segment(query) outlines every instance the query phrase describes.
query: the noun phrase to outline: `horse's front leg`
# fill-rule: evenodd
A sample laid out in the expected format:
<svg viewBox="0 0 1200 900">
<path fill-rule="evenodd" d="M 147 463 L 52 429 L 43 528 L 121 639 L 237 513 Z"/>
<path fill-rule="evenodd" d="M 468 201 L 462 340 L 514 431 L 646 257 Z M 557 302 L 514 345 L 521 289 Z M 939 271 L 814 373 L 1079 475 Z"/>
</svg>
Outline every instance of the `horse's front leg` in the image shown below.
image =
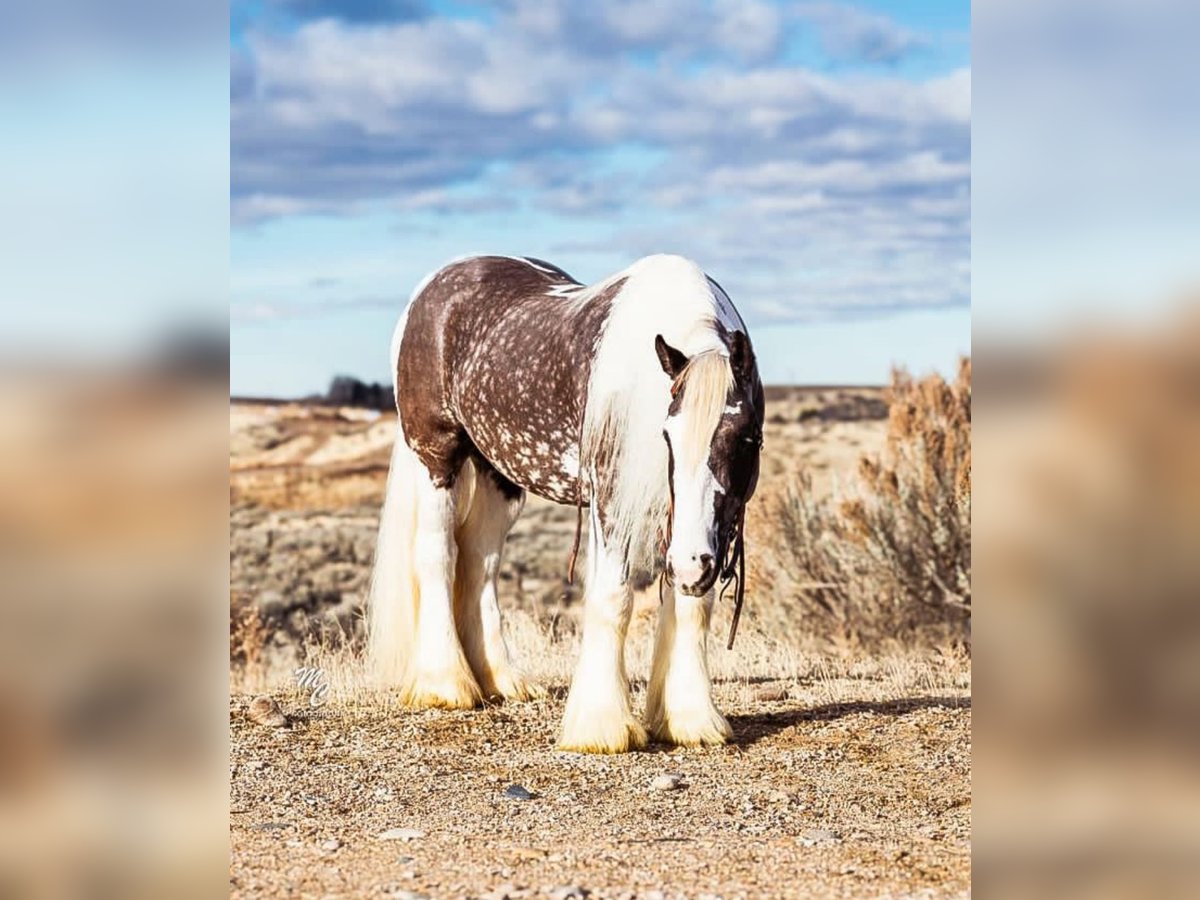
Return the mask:
<svg viewBox="0 0 1200 900">
<path fill-rule="evenodd" d="M 647 696 L 646 724 L 655 738 L 665 742 L 688 746 L 724 744 L 733 734 L 730 726 L 713 702 L 707 660 L 707 635 L 714 596 L 712 590 L 699 598 L 673 591 L 664 600 L 659 613 L 651 675 Z"/>
<path fill-rule="evenodd" d="M 559 744 L 560 749 L 578 752 L 615 753 L 643 748 L 647 742 L 646 732 L 632 714 L 624 656 L 624 646 L 632 609 L 632 589 L 625 579 L 623 561 L 605 551 L 598 536 L 600 529 L 594 513 L 589 537 L 588 582 L 586 588 L 582 644 L 578 663 L 569 691 Z"/>
</svg>

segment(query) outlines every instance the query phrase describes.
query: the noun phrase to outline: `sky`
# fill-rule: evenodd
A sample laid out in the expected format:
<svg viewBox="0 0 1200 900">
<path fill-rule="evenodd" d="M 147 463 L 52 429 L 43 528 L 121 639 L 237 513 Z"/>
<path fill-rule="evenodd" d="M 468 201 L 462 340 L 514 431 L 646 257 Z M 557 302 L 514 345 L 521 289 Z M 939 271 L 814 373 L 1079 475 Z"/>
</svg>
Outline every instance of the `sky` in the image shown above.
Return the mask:
<svg viewBox="0 0 1200 900">
<path fill-rule="evenodd" d="M 335 373 L 387 381 L 390 333 L 415 284 L 450 259 L 473 252 L 536 256 L 553 262 L 585 282 L 595 281 L 652 252 L 682 253 L 696 260 L 728 290 L 750 328 L 765 381 L 772 383 L 883 383 L 893 365 L 948 372 L 970 347 L 971 97 L 968 2 L 675 2 L 527 0 L 481 3 L 414 0 L 253 0 L 232 6 L 230 62 L 231 392 L 238 395 L 293 396 L 322 391 Z"/>
</svg>

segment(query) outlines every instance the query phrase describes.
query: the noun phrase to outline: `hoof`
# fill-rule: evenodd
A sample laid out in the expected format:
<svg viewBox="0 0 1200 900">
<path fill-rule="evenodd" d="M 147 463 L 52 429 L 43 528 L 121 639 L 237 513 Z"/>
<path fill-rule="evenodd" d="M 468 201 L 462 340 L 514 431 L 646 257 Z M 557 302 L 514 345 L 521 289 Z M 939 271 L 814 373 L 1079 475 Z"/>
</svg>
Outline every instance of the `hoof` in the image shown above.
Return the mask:
<svg viewBox="0 0 1200 900">
<path fill-rule="evenodd" d="M 482 695 L 473 677 L 458 671 L 436 673 L 418 673 L 401 691 L 401 701 L 405 706 L 415 709 L 437 708 L 446 709 L 472 709 L 480 704 Z"/>
<path fill-rule="evenodd" d="M 511 672 L 497 678 L 495 683 L 496 687 L 494 694 L 507 702 L 519 702 L 539 700 L 547 697 L 547 691 L 542 685 L 529 679 L 519 672 Z"/>
<path fill-rule="evenodd" d="M 621 753 L 644 749 L 648 743 L 647 733 L 643 726 L 626 713 L 614 711 L 600 711 L 589 714 L 581 710 L 581 714 L 565 718 L 557 749 L 571 752 L 608 754 Z"/>
<path fill-rule="evenodd" d="M 727 720 L 713 706 L 703 709 L 667 712 L 661 721 L 652 724 L 650 729 L 657 741 L 686 747 L 719 746 L 726 744 L 732 736 L 732 730 Z"/>
</svg>

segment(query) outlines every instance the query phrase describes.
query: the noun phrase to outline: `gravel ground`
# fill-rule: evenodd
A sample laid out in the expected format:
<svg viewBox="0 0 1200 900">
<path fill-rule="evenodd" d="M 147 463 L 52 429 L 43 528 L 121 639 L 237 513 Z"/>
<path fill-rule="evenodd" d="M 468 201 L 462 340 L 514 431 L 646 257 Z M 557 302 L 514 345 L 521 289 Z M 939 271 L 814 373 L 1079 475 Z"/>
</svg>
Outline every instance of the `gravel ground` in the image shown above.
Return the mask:
<svg viewBox="0 0 1200 900">
<path fill-rule="evenodd" d="M 875 679 L 836 684 L 789 681 L 718 685 L 718 699 L 734 727 L 737 743 L 714 751 L 665 748 L 612 757 L 567 754 L 552 749 L 563 699 L 560 685 L 546 701 L 465 712 L 390 710 L 385 699 L 368 698 L 348 706 L 336 700 L 313 710 L 293 689 L 276 693 L 289 724 L 281 729 L 260 725 L 249 717 L 250 696 L 236 694 L 231 702 L 231 895 L 236 896 L 559 897 L 966 897 L 970 882 L 970 699 L 961 685 L 889 698 Z M 830 695 L 858 699 L 821 704 Z"/>
</svg>

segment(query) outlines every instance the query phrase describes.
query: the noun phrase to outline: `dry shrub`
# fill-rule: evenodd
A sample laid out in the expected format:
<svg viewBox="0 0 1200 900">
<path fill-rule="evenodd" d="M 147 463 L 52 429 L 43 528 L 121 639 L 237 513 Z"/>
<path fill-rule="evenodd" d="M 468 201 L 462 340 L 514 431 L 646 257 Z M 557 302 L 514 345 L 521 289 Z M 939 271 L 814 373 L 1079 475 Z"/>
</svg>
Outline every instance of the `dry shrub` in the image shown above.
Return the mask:
<svg viewBox="0 0 1200 900">
<path fill-rule="evenodd" d="M 267 627 L 258 611 L 244 595 L 232 594 L 230 608 L 230 658 L 231 668 L 251 675 L 263 666 L 263 651 L 269 635 Z"/>
<path fill-rule="evenodd" d="M 814 495 L 810 477 L 804 473 L 768 509 L 770 523 L 764 563 L 758 579 L 772 593 L 774 614 L 794 622 L 798 611 L 829 640 L 877 643 L 880 639 L 933 640 L 964 636 L 969 626 L 971 537 L 970 479 L 971 363 L 964 357 L 953 384 L 936 375 L 915 382 L 905 371 L 895 371 L 888 394 L 889 414 L 886 446 L 880 455 L 861 457 L 856 481 L 838 497 L 827 501 Z"/>
</svg>

